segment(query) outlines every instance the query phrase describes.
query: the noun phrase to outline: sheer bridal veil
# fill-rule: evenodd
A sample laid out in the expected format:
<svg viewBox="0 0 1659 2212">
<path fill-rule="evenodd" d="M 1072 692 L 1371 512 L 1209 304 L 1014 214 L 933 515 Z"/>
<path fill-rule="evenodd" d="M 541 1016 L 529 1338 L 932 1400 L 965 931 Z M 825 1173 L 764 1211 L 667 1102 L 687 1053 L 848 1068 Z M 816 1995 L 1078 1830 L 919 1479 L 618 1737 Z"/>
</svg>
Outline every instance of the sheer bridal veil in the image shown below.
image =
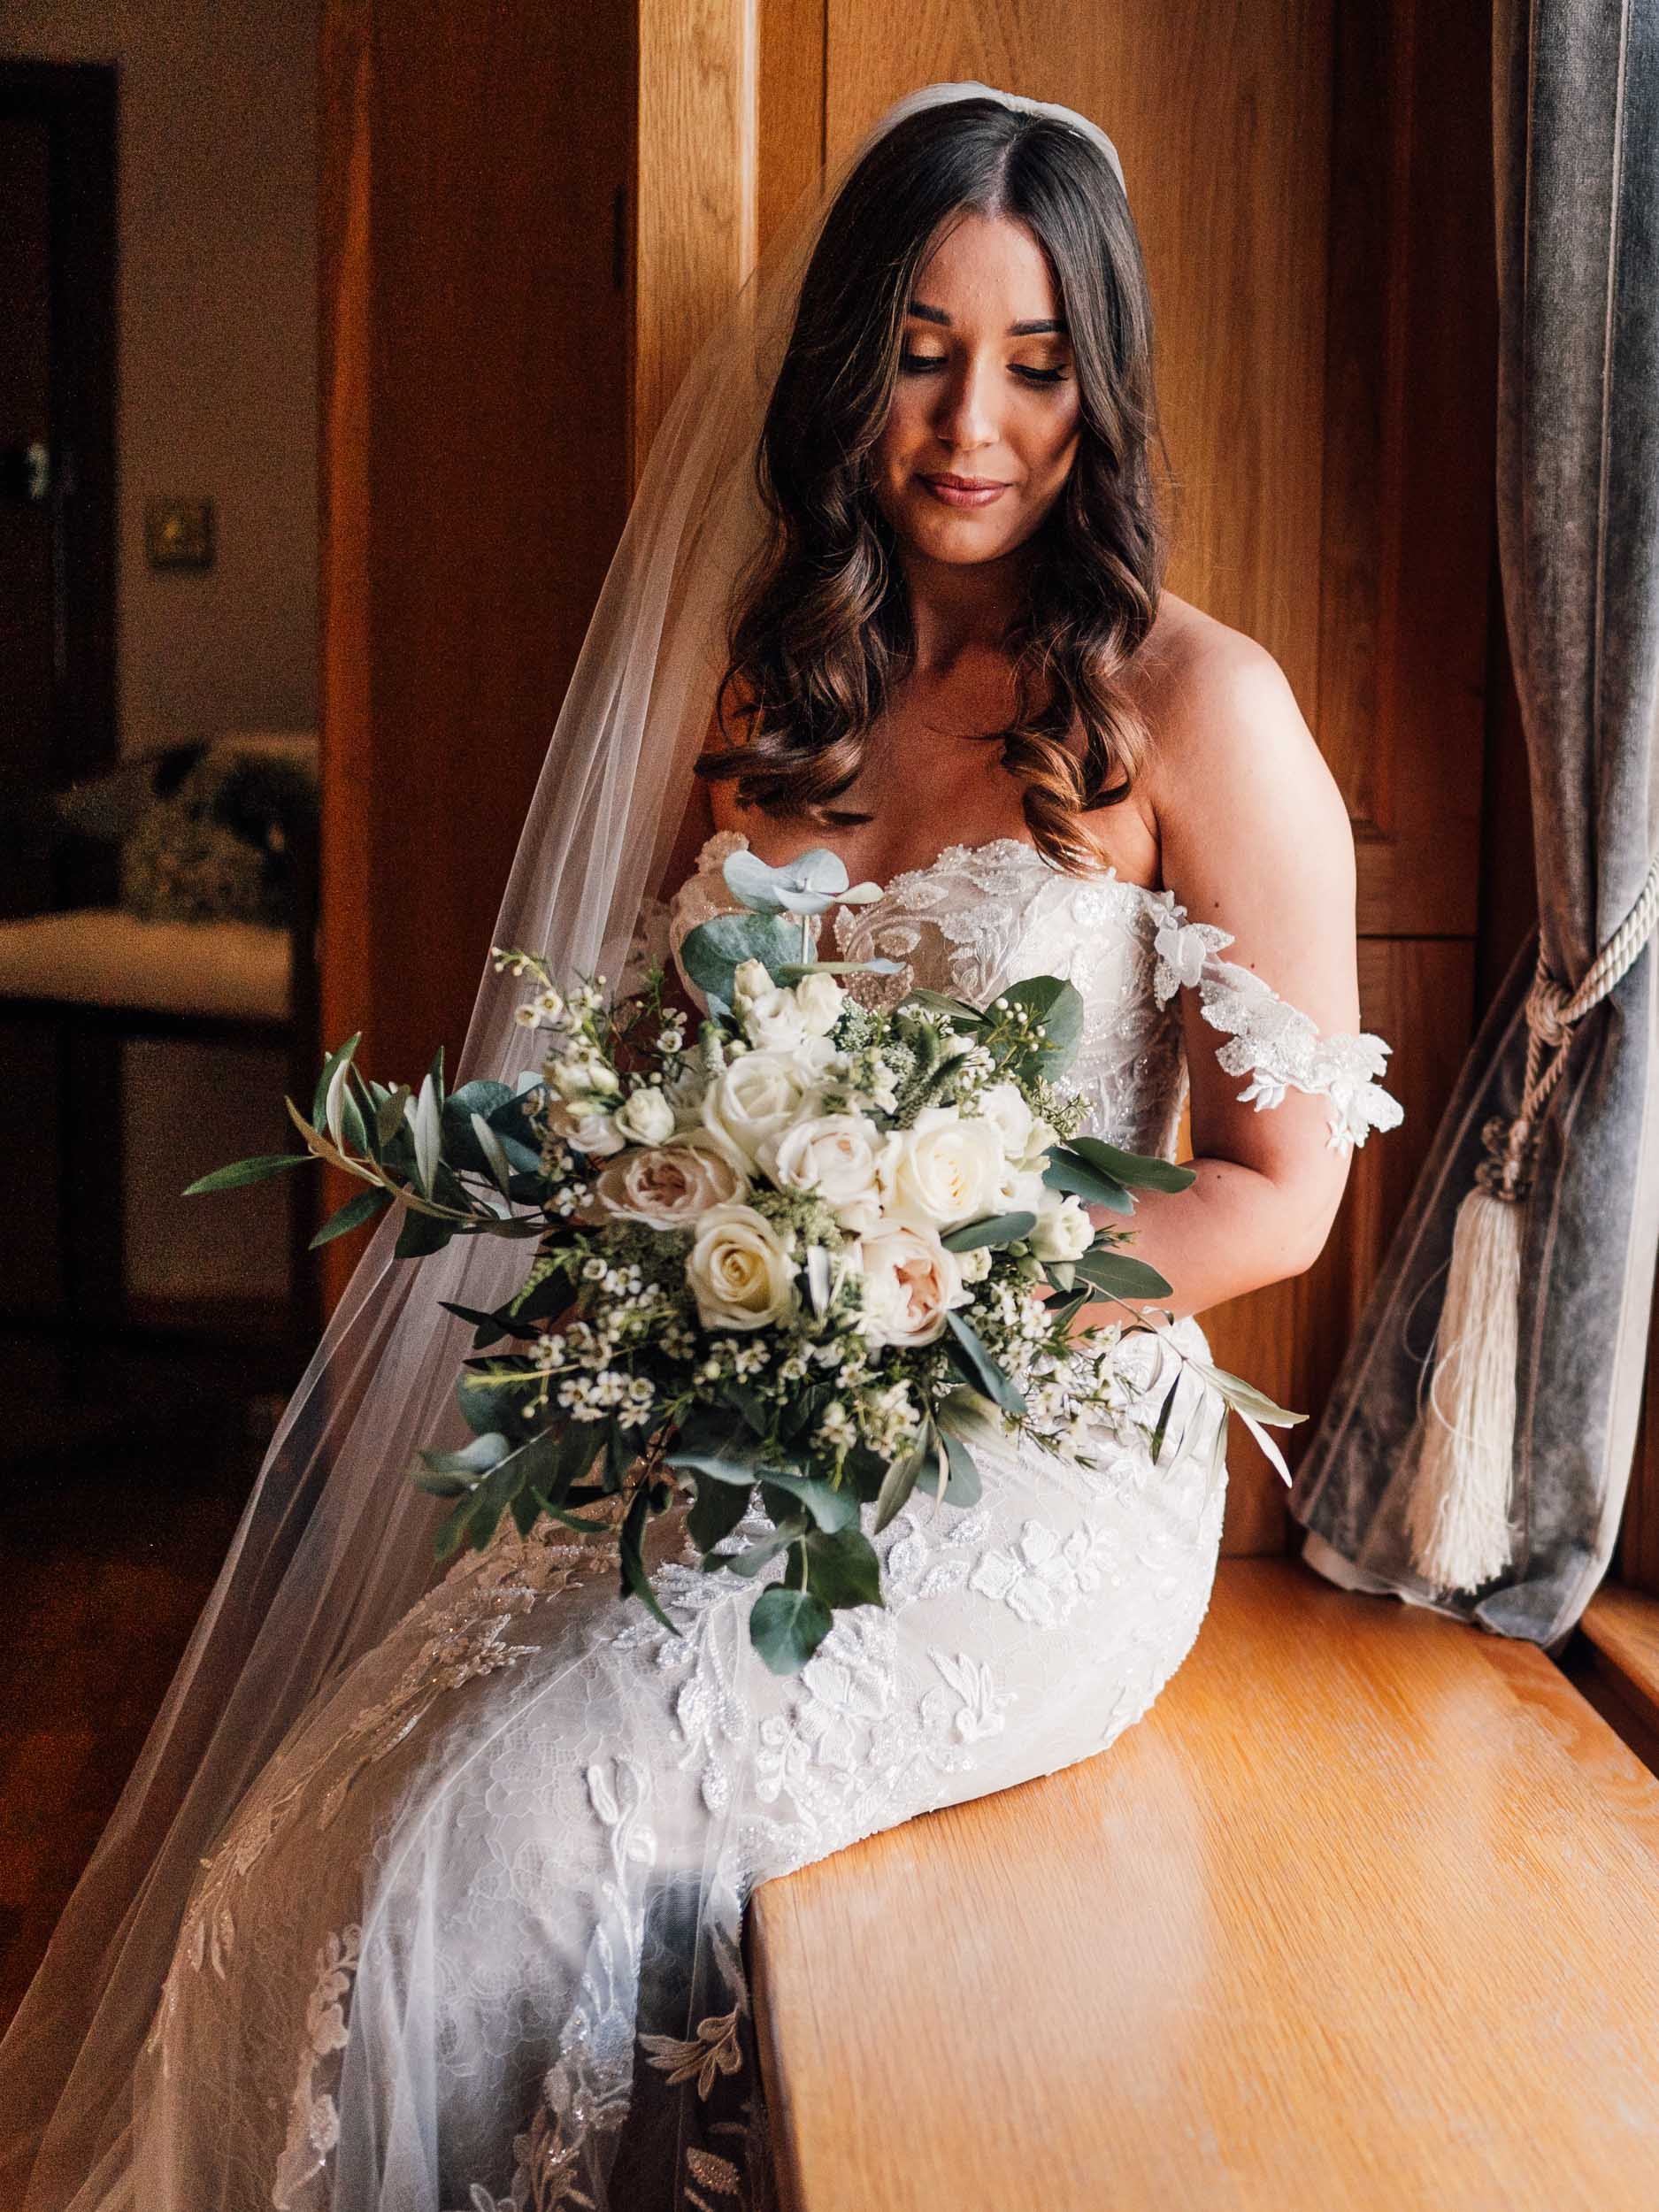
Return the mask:
<svg viewBox="0 0 1659 2212">
<path fill-rule="evenodd" d="M 320 1686 L 378 1643 L 437 1577 L 431 1532 L 442 1508 L 411 1485 L 405 1471 L 416 1446 L 462 1440 L 453 1384 L 472 1333 L 438 1302 L 494 1307 L 522 1276 L 521 1247 L 471 1237 L 418 1263 L 396 1260 L 396 1212 L 382 1218 L 282 1417 L 213 1590 L 135 1768 L 0 2051 L 0 2202 L 30 2212 L 123 2205 L 133 2065 L 153 2016 L 194 1874 L 240 1798 Z M 502 904 L 494 941 L 547 949 L 567 971 L 618 973 L 638 918 L 674 844 L 722 667 L 730 588 L 764 528 L 753 465 L 765 406 L 791 326 L 802 278 L 828 207 L 869 145 L 918 111 L 974 97 L 1041 116 L 1087 137 L 1123 184 L 1117 152 L 1098 127 L 1075 113 L 969 84 L 936 84 L 901 100 L 797 207 L 688 373 L 659 431 L 555 727 Z M 479 949 L 484 971 L 457 1073 L 511 1080 L 529 1056 L 513 1011 L 522 990 Z"/>
</svg>

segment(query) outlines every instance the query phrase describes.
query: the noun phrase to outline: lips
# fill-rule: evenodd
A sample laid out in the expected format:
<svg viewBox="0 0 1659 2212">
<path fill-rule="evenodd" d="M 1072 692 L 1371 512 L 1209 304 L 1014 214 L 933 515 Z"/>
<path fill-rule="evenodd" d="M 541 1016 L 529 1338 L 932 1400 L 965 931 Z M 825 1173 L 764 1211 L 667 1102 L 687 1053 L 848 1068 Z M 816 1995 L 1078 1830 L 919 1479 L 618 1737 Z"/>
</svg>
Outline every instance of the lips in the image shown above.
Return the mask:
<svg viewBox="0 0 1659 2212">
<path fill-rule="evenodd" d="M 920 475 L 918 480 L 933 495 L 946 504 L 962 508 L 976 508 L 989 504 L 1009 488 L 1007 483 L 995 480 L 973 479 L 949 472 Z"/>
</svg>

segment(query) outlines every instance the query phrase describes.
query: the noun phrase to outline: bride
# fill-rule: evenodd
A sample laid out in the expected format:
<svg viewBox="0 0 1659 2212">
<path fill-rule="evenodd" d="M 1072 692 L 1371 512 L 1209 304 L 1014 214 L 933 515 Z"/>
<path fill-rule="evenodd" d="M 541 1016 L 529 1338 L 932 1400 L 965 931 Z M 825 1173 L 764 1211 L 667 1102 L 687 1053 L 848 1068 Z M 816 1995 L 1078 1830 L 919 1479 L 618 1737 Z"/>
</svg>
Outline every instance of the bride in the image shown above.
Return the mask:
<svg viewBox="0 0 1659 2212">
<path fill-rule="evenodd" d="M 720 863 L 743 842 L 773 863 L 826 843 L 886 895 L 830 918 L 826 956 L 900 964 L 861 989 L 944 988 L 981 1002 L 1029 973 L 1070 976 L 1087 1009 L 1075 1074 L 1098 1135 L 1168 1156 L 1189 1095 L 1195 1184 L 1139 1200 L 1137 1249 L 1175 1285 L 1171 1324 L 1137 1336 L 1133 1387 L 1077 1461 L 1014 1444 L 985 1451 L 983 1502 L 966 1509 L 916 1498 L 876 1539 L 888 1602 L 845 1610 L 802 1674 L 772 1675 L 749 1642 L 748 1608 L 772 1578 L 700 1573 L 678 1510 L 652 1524 L 647 1558 L 678 1636 L 618 1593 L 612 1553 L 545 1523 L 439 1570 L 407 1458 L 439 1428 L 465 1339 L 438 1299 L 487 1309 L 504 1295 L 506 1247 L 465 1239 L 416 1266 L 395 1259 L 389 1223 L 367 1252 L 293 1402 L 166 1707 L 0 2056 L 4 2200 L 27 2212 L 719 2212 L 770 2202 L 772 2179 L 740 1933 L 752 1889 L 891 1824 L 1089 1758 L 1143 1715 L 1189 1650 L 1207 1609 L 1223 1518 L 1225 1408 L 1185 1363 L 1208 1350 L 1196 1312 L 1310 1264 L 1340 1204 L 1353 1142 L 1398 1120 L 1378 1040 L 1357 1033 L 1353 849 L 1345 809 L 1275 662 L 1256 644 L 1163 590 L 1149 300 L 1116 152 L 1084 118 L 972 86 L 937 86 L 899 104 L 800 213 L 694 370 L 660 435 L 557 730 L 497 934 L 609 976 L 662 952 L 726 899 Z M 514 1072 L 513 987 L 486 972 L 465 1071 Z M 1178 1375 L 1177 1411 L 1156 1464 L 1149 1430 Z"/>
</svg>

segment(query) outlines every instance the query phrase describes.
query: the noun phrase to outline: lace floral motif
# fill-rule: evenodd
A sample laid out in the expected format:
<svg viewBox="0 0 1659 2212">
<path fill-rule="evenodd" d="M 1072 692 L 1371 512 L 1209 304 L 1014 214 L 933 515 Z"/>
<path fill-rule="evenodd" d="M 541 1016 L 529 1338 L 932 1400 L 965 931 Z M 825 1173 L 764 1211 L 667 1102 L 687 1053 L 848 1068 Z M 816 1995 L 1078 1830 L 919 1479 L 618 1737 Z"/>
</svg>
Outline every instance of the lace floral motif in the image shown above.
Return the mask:
<svg viewBox="0 0 1659 2212">
<path fill-rule="evenodd" d="M 507 1522 L 502 1537 L 488 1554 L 466 1553 L 418 1612 L 428 1632 L 387 1694 L 355 1714 L 338 1739 L 324 1735 L 303 1755 L 271 1763 L 243 1801 L 224 1840 L 210 1860 L 186 1918 L 146 2047 L 160 2051 L 166 2070 L 165 2028 L 179 2001 L 179 1975 L 209 1967 L 223 1980 L 237 1934 L 231 1898 L 290 1823 L 324 1768 L 345 1755 L 340 1770 L 320 1802 L 317 1825 L 326 1829 L 334 1819 L 363 1767 L 383 1758 L 418 1727 L 437 1698 L 476 1678 L 511 1665 L 535 1647 L 504 1641 L 511 1622 L 567 1584 L 591 1559 L 579 1546 L 520 1539 Z"/>
<path fill-rule="evenodd" d="M 327 1938 L 317 1958 L 317 1978 L 308 2000 L 297 2080 L 290 2104 L 287 2137 L 278 2162 L 270 2200 L 277 2212 L 291 2212 L 306 2184 L 320 2172 L 339 2138 L 339 2115 L 333 2095 L 317 2086 L 318 2072 L 347 2045 L 346 2009 L 359 1957 L 361 1927 L 353 1924 Z"/>
<path fill-rule="evenodd" d="M 832 926 L 837 956 L 844 960 L 897 959 L 900 972 L 891 978 L 852 977 L 848 987 L 868 1004 L 895 1004 L 922 978 L 979 1003 L 1025 974 L 1049 972 L 1074 982 L 1089 1007 L 1084 1042 L 1069 1079 L 1092 1100 L 1092 1131 L 1135 1149 L 1169 1153 L 1179 1118 L 1184 1073 L 1183 1033 L 1169 1005 L 1181 988 L 1196 989 L 1204 1019 L 1231 1040 L 1217 1048 L 1223 1071 L 1252 1079 L 1239 1097 L 1260 1110 L 1280 1103 L 1290 1087 L 1328 1099 L 1331 1148 L 1363 1144 L 1369 1131 L 1398 1125 L 1402 1110 L 1378 1081 L 1392 1048 L 1373 1034 L 1325 1033 L 1249 970 L 1218 957 L 1233 936 L 1211 924 L 1191 922 L 1173 895 L 1118 878 L 1071 878 L 1056 872 L 1027 840 L 1009 837 L 947 847 L 930 864 L 895 875 L 873 906 L 836 910 Z M 726 857 L 749 842 L 741 832 L 721 832 L 704 844 L 695 872 L 672 902 L 669 928 L 674 943 L 698 922 L 736 907 L 720 875 Z"/>
</svg>

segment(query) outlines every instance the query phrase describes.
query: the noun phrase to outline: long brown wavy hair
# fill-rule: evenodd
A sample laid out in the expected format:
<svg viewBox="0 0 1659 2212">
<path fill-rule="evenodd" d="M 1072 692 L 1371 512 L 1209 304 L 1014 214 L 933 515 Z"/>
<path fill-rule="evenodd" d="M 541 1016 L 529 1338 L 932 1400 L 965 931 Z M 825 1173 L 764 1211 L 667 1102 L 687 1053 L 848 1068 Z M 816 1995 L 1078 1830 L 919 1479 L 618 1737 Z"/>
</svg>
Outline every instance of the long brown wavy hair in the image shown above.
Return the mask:
<svg viewBox="0 0 1659 2212">
<path fill-rule="evenodd" d="M 869 735 L 913 662 L 915 631 L 894 534 L 874 498 L 869 461 L 890 411 L 909 299 L 940 226 L 968 213 L 1025 224 L 1048 257 L 1070 335 L 1081 404 L 1079 449 L 1063 491 L 1037 532 L 1028 592 L 1005 640 L 1015 677 L 1015 716 L 985 735 L 1021 785 L 1024 818 L 1037 847 L 1056 868 L 1084 874 L 1102 865 L 1077 818 L 1127 798 L 1148 740 L 1121 675 L 1156 618 L 1169 543 L 1150 473 L 1155 447 L 1169 470 L 1156 406 L 1151 302 L 1139 239 L 1123 190 L 1102 150 L 1065 123 L 979 97 L 921 110 L 882 135 L 853 171 L 828 212 L 803 280 L 793 328 L 765 417 L 755 466 L 770 531 L 735 589 L 716 722 L 726 743 L 711 743 L 696 763 L 703 776 L 736 780 L 740 804 L 826 826 L 871 818 L 834 805 L 862 768 Z"/>
</svg>

